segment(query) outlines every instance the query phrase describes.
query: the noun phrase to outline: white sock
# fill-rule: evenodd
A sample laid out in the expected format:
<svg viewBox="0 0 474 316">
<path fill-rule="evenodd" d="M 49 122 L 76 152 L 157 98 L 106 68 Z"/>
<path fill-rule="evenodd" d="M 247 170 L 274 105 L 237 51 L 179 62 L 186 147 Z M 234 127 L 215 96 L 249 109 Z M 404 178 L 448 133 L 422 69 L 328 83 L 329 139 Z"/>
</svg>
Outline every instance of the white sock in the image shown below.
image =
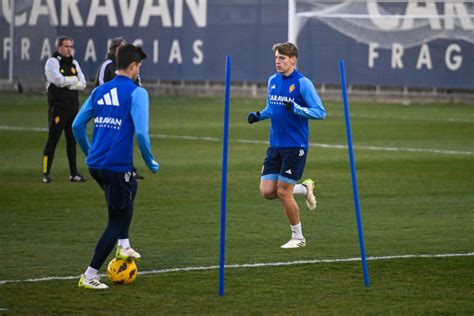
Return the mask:
<svg viewBox="0 0 474 316">
<path fill-rule="evenodd" d="M 130 243 L 128 238 L 124 239 L 118 239 L 118 246 L 119 246 L 125 249 L 130 247 Z"/>
<path fill-rule="evenodd" d="M 305 185 L 301 184 L 296 184 L 294 187 L 293 194 L 298 195 L 306 195 L 307 193 L 307 187 Z"/>
<path fill-rule="evenodd" d="M 296 225 L 290 225 L 291 227 L 292 235 L 292 239 L 302 239 L 304 238 L 302 234 L 302 229 L 301 222 Z"/>
<path fill-rule="evenodd" d="M 93 268 L 89 266 L 86 271 L 85 274 L 86 278 L 89 280 L 90 280 L 96 277 L 98 273 L 98 270 Z"/>
</svg>

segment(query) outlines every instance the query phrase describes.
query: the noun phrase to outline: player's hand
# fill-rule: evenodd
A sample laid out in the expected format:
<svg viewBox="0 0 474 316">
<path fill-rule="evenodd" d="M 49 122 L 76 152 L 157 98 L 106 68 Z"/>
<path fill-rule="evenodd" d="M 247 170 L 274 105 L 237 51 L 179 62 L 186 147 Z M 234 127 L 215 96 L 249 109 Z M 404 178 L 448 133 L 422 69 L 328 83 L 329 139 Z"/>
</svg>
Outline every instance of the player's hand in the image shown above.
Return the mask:
<svg viewBox="0 0 474 316">
<path fill-rule="evenodd" d="M 156 173 L 158 171 L 159 167 L 159 163 L 154 160 L 153 159 L 150 166 L 148 166 L 150 170 L 154 173 Z"/>
<path fill-rule="evenodd" d="M 248 115 L 247 120 L 249 124 L 252 124 L 259 121 L 260 117 L 260 112 L 250 112 Z"/>
<path fill-rule="evenodd" d="M 293 113 L 294 106 L 293 102 L 289 101 L 283 101 L 284 105 L 286 109 L 289 113 Z"/>
</svg>

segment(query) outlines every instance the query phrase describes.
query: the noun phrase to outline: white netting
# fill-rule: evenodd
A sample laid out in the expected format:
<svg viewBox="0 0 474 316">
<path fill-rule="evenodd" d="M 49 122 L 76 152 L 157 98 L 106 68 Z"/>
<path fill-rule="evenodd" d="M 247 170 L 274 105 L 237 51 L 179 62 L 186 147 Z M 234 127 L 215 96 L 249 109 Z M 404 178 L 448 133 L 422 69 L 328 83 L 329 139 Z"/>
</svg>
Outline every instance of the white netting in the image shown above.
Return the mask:
<svg viewBox="0 0 474 316">
<path fill-rule="evenodd" d="M 345 35 L 363 43 L 370 43 L 377 42 L 381 48 L 391 48 L 393 43 L 398 43 L 408 48 L 436 39 L 460 39 L 474 44 L 474 3 L 470 1 L 446 1 L 442 3 L 428 2 L 384 2 L 368 1 L 326 2 L 303 0 L 294 0 L 297 26 L 296 31 L 296 37 L 310 19 L 316 19 Z"/>
</svg>

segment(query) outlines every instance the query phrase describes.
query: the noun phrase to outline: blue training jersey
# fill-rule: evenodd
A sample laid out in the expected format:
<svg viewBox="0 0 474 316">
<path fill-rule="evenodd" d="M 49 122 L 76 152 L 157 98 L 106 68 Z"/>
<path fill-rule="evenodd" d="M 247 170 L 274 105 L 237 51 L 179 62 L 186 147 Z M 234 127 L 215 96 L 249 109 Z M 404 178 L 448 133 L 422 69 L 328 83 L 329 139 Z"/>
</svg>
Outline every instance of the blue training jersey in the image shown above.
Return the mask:
<svg viewBox="0 0 474 316">
<path fill-rule="evenodd" d="M 128 77 L 119 75 L 112 80 L 96 88 L 87 99 L 73 122 L 73 130 L 75 138 L 86 155 L 86 164 L 92 169 L 103 169 L 116 172 L 128 172 L 132 170 L 133 156 L 133 136 L 136 134 L 138 144 L 144 160 L 149 168 L 153 169 L 154 158 L 151 149 L 148 131 L 149 119 L 149 103 L 147 91 L 139 86 Z M 92 144 L 88 141 L 86 124 L 93 117 L 94 126 L 92 138 Z"/>
<path fill-rule="evenodd" d="M 270 146 L 276 148 L 298 147 L 303 148 L 308 148 L 309 142 L 309 138 L 308 119 L 324 119 L 326 115 L 326 111 L 318 94 L 311 81 L 295 69 L 288 77 L 278 73 L 271 76 L 268 81 L 268 93 L 266 107 L 260 113 L 260 120 L 271 118 L 270 135 Z M 288 112 L 284 105 L 283 101 L 294 102 L 293 113 Z"/>
</svg>

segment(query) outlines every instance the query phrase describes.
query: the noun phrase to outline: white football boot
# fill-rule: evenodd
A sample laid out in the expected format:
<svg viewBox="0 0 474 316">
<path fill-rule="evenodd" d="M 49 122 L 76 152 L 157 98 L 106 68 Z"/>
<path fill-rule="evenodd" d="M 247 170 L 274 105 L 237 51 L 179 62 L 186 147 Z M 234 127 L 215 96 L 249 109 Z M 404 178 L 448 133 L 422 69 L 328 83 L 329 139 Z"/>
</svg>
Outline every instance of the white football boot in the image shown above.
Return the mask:
<svg viewBox="0 0 474 316">
<path fill-rule="evenodd" d="M 317 206 L 317 201 L 313 191 L 315 186 L 315 184 L 313 180 L 311 179 L 307 179 L 302 182 L 302 184 L 307 188 L 306 199 L 306 203 L 309 210 L 315 210 Z"/>
<path fill-rule="evenodd" d="M 123 248 L 120 246 L 117 247 L 116 256 L 114 256 L 118 259 L 141 259 L 141 255 L 136 251 L 130 247 L 126 248 Z"/>
<path fill-rule="evenodd" d="M 88 289 L 93 289 L 98 290 L 107 289 L 108 287 L 107 285 L 101 282 L 100 281 L 100 277 L 98 276 L 92 279 L 87 279 L 85 275 L 83 274 L 80 279 L 78 285 L 78 287 Z"/>
<path fill-rule="evenodd" d="M 304 238 L 302 239 L 292 238 L 286 243 L 281 246 L 282 249 L 301 248 L 306 246 L 306 242 Z"/>
</svg>

